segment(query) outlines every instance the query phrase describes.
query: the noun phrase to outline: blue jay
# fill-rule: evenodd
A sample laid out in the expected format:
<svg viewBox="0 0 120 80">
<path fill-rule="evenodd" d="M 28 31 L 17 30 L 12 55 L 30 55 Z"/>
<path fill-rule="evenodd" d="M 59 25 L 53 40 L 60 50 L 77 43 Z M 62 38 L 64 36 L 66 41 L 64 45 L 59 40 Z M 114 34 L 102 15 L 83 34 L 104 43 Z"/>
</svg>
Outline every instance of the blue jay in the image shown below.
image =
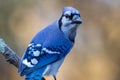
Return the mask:
<svg viewBox="0 0 120 80">
<path fill-rule="evenodd" d="M 80 23 L 81 25 L 82 21 L 83 20 L 81 20 L 79 11 L 72 7 L 64 7 L 62 12 L 62 16 L 57 20 L 36 34 L 34 38 L 32 39 L 25 52 L 24 55 L 23 55 L 19 65 L 18 71 L 22 77 L 23 76 L 25 75 L 25 80 L 45 80 L 44 76 L 47 76 L 52 75 L 54 79 L 55 80 L 56 80 L 56 75 L 67 54 L 69 53 L 73 46 L 75 41 L 76 31 Z"/>
</svg>

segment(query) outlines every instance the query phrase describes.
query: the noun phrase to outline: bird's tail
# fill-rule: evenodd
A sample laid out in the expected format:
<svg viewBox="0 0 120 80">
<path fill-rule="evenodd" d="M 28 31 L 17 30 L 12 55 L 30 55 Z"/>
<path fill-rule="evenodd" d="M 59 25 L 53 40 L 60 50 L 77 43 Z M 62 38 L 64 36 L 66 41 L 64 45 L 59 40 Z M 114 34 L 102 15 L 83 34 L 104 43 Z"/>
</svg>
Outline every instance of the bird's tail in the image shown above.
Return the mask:
<svg viewBox="0 0 120 80">
<path fill-rule="evenodd" d="M 42 69 L 37 69 L 39 70 L 35 70 L 35 71 L 31 73 L 26 75 L 25 80 L 45 80 L 43 76 L 42 78 L 43 75 L 42 74 L 44 70 Z"/>
</svg>

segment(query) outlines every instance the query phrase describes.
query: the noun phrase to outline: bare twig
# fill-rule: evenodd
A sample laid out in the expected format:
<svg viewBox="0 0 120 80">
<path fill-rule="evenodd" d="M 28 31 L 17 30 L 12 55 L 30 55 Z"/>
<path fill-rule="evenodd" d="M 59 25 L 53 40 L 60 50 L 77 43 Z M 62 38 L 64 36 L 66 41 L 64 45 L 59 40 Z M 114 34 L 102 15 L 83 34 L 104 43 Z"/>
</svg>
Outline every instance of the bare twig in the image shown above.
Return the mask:
<svg viewBox="0 0 120 80">
<path fill-rule="evenodd" d="M 21 58 L 17 55 L 16 54 L 4 41 L 1 37 L 0 39 L 0 54 L 1 54 L 5 57 L 6 61 L 10 63 L 11 64 L 12 64 L 17 68 L 18 68 L 20 59 Z"/>
</svg>

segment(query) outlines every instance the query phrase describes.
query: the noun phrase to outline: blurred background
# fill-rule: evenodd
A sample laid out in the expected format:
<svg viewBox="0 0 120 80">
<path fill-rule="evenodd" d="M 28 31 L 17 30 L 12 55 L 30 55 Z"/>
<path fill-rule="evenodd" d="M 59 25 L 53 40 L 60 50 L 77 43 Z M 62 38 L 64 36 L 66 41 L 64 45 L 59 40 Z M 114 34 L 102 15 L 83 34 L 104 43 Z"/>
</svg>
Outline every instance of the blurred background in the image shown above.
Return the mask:
<svg viewBox="0 0 120 80">
<path fill-rule="evenodd" d="M 57 79 L 60 80 L 120 80 L 120 8 L 120 0 L 50 0 L 52 1 L 46 0 L 0 0 L 0 37 L 2 37 L 6 42 L 18 55 L 22 56 L 28 44 L 34 35 L 40 30 L 61 16 L 61 11 L 64 6 L 72 6 L 76 8 L 80 11 L 82 19 L 83 19 L 83 24 L 79 27 L 75 45 L 73 49 L 69 55 L 68 55 L 59 71 L 57 75 Z M 24 78 L 19 76 L 17 72 L 17 70 L 14 66 L 7 63 L 2 55 L 0 55 L 0 80 L 24 80 Z M 47 80 L 53 80 L 52 77 L 47 77 Z"/>
</svg>

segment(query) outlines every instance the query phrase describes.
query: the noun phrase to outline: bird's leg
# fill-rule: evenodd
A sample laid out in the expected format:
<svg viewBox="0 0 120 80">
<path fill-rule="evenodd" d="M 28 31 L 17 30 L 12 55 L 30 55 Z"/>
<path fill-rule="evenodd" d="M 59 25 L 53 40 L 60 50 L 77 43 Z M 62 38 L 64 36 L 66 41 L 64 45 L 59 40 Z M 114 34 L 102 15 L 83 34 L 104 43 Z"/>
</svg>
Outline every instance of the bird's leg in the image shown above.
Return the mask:
<svg viewBox="0 0 120 80">
<path fill-rule="evenodd" d="M 57 80 L 55 75 L 53 75 L 54 80 Z"/>
<path fill-rule="evenodd" d="M 43 76 L 42 79 L 42 80 L 46 80 Z"/>
</svg>

